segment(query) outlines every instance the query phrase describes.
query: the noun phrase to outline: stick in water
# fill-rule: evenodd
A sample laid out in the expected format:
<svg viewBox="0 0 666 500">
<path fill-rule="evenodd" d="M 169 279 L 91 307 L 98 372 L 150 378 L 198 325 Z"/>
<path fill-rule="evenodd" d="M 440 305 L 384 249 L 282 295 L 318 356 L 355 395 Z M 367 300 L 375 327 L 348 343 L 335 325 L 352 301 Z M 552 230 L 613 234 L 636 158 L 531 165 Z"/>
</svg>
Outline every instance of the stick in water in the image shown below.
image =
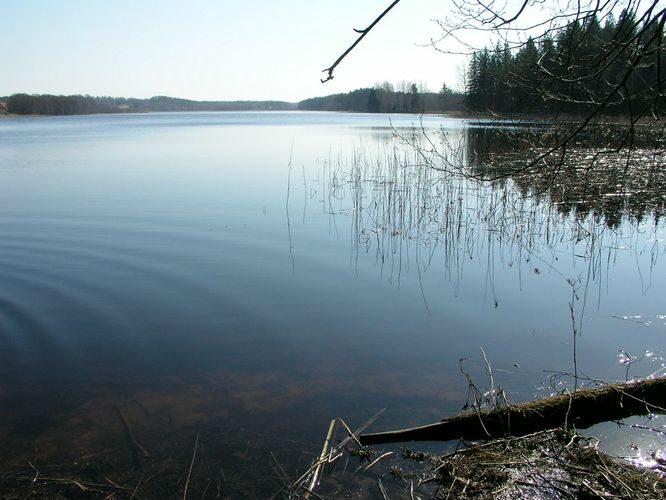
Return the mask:
<svg viewBox="0 0 666 500">
<path fill-rule="evenodd" d="M 318 479 L 326 457 L 335 425 L 335 419 L 332 419 L 329 428 L 318 462 L 317 466 L 314 473 L 309 486 L 309 491 L 313 491 Z"/>
<path fill-rule="evenodd" d="M 186 500 L 189 483 L 192 471 L 196 456 L 198 446 L 199 432 L 197 432 L 195 442 L 192 458 L 190 465 L 183 496 L 183 500 Z"/>
</svg>

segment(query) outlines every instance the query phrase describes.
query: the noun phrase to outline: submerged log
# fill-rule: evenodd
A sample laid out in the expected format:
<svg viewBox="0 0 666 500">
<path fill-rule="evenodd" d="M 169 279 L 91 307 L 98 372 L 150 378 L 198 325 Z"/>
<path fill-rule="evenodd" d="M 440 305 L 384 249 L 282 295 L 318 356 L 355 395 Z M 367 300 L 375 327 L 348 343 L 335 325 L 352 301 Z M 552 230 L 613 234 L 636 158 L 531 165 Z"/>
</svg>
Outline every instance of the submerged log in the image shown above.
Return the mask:
<svg viewBox="0 0 666 500">
<path fill-rule="evenodd" d="M 429 425 L 384 432 L 360 435 L 359 440 L 364 445 L 410 441 L 443 441 L 456 439 L 477 440 L 512 436 L 517 437 L 548 429 L 554 429 L 565 425 L 586 428 L 601 422 L 620 419 L 635 415 L 645 415 L 655 413 L 666 413 L 666 376 L 657 379 L 621 384 L 611 384 L 596 388 L 578 390 L 574 395 L 562 394 L 539 400 L 535 400 L 491 410 L 466 412 Z"/>
</svg>

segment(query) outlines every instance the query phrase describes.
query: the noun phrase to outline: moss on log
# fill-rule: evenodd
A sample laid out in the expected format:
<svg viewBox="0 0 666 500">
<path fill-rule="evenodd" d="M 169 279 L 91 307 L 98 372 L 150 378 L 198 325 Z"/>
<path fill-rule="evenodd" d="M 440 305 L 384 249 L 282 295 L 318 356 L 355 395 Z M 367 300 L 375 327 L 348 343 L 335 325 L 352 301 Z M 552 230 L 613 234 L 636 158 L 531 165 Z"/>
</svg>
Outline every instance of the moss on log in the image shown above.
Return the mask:
<svg viewBox="0 0 666 500">
<path fill-rule="evenodd" d="M 652 413 L 666 413 L 666 376 L 657 379 L 621 384 L 611 384 L 596 388 L 578 390 L 574 395 L 564 394 L 508 406 L 489 411 L 467 412 L 424 426 L 370 434 L 363 434 L 359 438 L 362 445 L 409 441 L 443 441 L 457 439 L 474 440 L 513 436 L 522 436 L 544 430 L 557 428 L 565 424 L 579 428 L 586 428 L 597 423 L 624 418 L 635 415 L 644 415 Z"/>
</svg>

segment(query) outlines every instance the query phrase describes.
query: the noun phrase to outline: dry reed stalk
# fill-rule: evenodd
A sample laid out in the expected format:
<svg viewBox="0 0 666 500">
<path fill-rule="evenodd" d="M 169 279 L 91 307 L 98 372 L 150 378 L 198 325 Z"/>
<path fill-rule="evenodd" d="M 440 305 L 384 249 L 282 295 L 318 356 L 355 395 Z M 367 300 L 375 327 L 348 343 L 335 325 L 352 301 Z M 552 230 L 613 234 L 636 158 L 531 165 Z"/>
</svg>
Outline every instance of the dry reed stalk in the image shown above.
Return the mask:
<svg viewBox="0 0 666 500">
<path fill-rule="evenodd" d="M 321 453 L 319 457 L 318 464 L 315 469 L 308 488 L 309 492 L 313 491 L 318 481 L 328 450 L 335 426 L 336 419 L 332 419 L 330 423 L 327 435 L 323 445 Z M 308 495 L 306 494 L 305 498 L 308 498 Z"/>
<path fill-rule="evenodd" d="M 396 452 L 390 451 L 384 453 L 374 460 L 363 469 L 364 472 L 368 470 L 373 466 L 380 462 L 383 459 L 389 456 L 394 454 Z"/>
<path fill-rule="evenodd" d="M 389 500 L 388 496 L 382 482 L 380 478 L 378 478 L 378 485 L 382 494 L 383 499 L 385 500 Z"/>
<path fill-rule="evenodd" d="M 188 488 L 191 476 L 192 471 L 196 456 L 198 445 L 199 436 L 199 432 L 197 432 L 194 446 L 193 453 L 189 469 L 185 485 L 183 496 L 183 500 L 186 500 L 187 496 Z"/>
<path fill-rule="evenodd" d="M 339 417 L 338 420 L 343 426 L 348 433 L 348 437 L 350 437 L 359 447 L 363 447 L 362 446 L 360 442 L 356 436 L 351 430 L 343 419 Z"/>
</svg>

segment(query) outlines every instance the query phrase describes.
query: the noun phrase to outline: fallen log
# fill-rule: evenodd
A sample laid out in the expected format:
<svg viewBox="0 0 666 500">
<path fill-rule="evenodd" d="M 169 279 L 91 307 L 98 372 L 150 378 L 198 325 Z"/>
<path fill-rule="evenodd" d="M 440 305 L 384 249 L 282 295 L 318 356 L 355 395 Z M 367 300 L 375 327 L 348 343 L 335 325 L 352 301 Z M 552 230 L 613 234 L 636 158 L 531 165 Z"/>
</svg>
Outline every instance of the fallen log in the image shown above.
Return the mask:
<svg viewBox="0 0 666 500">
<path fill-rule="evenodd" d="M 666 413 L 666 376 L 656 379 L 620 384 L 611 384 L 596 388 L 578 390 L 575 394 L 561 394 L 544 399 L 515 404 L 492 410 L 466 412 L 429 425 L 384 432 L 365 434 L 359 436 L 360 443 L 364 445 L 410 441 L 443 441 L 457 439 L 473 440 L 523 436 L 544 430 L 554 429 L 565 425 L 586 428 L 601 422 L 620 419 L 635 415 L 645 415 L 653 413 Z"/>
</svg>

